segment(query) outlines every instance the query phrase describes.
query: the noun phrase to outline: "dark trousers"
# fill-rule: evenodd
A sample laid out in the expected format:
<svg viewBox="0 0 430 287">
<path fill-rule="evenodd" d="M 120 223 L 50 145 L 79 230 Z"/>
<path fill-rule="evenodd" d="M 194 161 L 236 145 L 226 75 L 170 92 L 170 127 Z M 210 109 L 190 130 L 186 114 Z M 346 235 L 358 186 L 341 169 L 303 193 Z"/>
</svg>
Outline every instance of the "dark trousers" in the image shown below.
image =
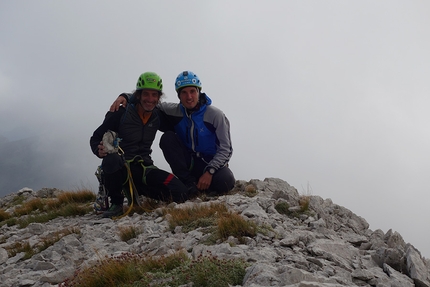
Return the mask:
<svg viewBox="0 0 430 287">
<path fill-rule="evenodd" d="M 169 172 L 153 167 L 148 167 L 144 168 L 140 163 L 132 162 L 129 166 L 134 184 L 137 192 L 141 195 L 151 198 L 168 202 L 185 202 L 188 198 L 188 192 L 186 187 L 179 179 Z M 103 159 L 102 166 L 105 178 L 105 185 L 112 204 L 122 204 L 124 199 L 122 191 L 124 187 L 128 187 L 129 184 L 127 179 L 129 178 L 128 170 L 124 164 L 120 156 L 116 154 L 110 154 Z"/>
<path fill-rule="evenodd" d="M 188 150 L 177 135 L 177 134 L 171 131 L 167 131 L 161 136 L 160 143 L 160 147 L 162 150 L 166 160 L 169 164 L 173 173 L 186 185 L 199 182 L 197 181 L 204 172 L 204 171 L 212 157 L 198 157 L 192 152 Z M 228 192 L 234 187 L 235 181 L 232 171 L 226 165 L 225 167 L 218 169 L 213 176 L 209 190 L 222 194 Z"/>
</svg>

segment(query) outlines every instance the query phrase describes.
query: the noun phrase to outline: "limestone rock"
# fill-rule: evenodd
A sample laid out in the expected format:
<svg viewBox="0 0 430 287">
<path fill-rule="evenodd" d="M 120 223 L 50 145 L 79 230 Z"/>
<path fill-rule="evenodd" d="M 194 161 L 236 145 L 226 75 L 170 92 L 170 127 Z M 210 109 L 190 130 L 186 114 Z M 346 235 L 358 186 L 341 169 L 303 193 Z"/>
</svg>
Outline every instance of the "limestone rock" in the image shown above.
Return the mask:
<svg viewBox="0 0 430 287">
<path fill-rule="evenodd" d="M 241 286 L 253 287 L 266 286 L 307 287 L 372 286 L 385 287 L 430 287 L 429 274 L 430 263 L 410 244 L 405 242 L 400 234 L 390 229 L 386 234 L 381 230 L 372 231 L 365 220 L 348 209 L 315 195 L 307 195 L 309 209 L 304 212 L 301 205 L 302 197 L 293 186 L 280 179 L 268 178 L 263 181 L 254 179 L 249 182 L 237 181 L 233 194 L 212 198 L 208 202 L 198 198 L 181 204 L 172 204 L 176 208 L 214 203 L 224 203 L 230 210 L 259 225 L 269 226 L 271 229 L 252 237 L 245 237 L 241 241 L 231 236 L 227 240 L 211 245 L 203 244 L 208 235 L 198 229 L 185 232 L 180 225 L 173 230 L 169 229 L 168 218 L 160 209 L 142 215 L 136 214 L 116 220 L 104 219 L 95 214 L 66 218 L 55 218 L 46 223 L 33 223 L 24 228 L 4 224 L 0 228 L 0 287 L 7 286 L 47 287 L 56 286 L 70 276 L 79 268 L 90 266 L 106 256 L 119 255 L 124 252 L 143 253 L 156 256 L 169 254 L 181 250 L 186 250 L 191 259 L 209 252 L 225 259 L 242 258 L 250 263 Z M 33 246 L 51 234 L 69 228 L 79 229 L 79 233 L 73 233 L 65 236 L 51 246 L 27 259 L 23 252 L 9 256 L 7 249 L 18 241 L 26 240 Z M 15 193 L 0 199 L 0 207 L 7 206 L 17 194 L 28 199 L 38 197 L 43 198 L 54 197 L 62 191 L 47 188 L 34 192 L 27 187 Z M 136 226 L 142 232 L 136 237 L 124 243 L 119 237 L 119 227 Z M 295 216 L 280 214 L 274 207 L 279 202 L 286 202 Z M 194 286 L 190 283 L 184 286 Z"/>
</svg>

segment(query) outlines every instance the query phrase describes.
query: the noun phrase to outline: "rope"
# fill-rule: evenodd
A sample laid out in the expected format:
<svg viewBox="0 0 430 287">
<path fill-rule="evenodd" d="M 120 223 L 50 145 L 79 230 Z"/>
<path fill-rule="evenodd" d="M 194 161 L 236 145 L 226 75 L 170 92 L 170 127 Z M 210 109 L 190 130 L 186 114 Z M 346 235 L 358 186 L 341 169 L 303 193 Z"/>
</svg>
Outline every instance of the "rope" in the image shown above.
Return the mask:
<svg viewBox="0 0 430 287">
<path fill-rule="evenodd" d="M 129 184 L 129 188 L 131 199 L 131 203 L 129 206 L 128 210 L 123 214 L 117 217 L 113 217 L 112 219 L 116 220 L 126 216 L 129 214 L 133 207 L 134 203 L 134 197 L 133 188 L 134 184 L 131 175 L 131 171 L 129 165 L 130 164 L 125 163 L 125 167 L 126 166 L 129 179 L 128 180 Z"/>
<path fill-rule="evenodd" d="M 124 164 L 127 170 L 128 179 L 127 177 L 127 179 L 129 183 L 129 188 L 131 199 L 131 204 L 129 204 L 129 208 L 128 209 L 125 213 L 121 215 L 116 217 L 112 217 L 112 219 L 116 220 L 126 216 L 129 214 L 133 207 L 134 203 L 134 196 L 133 187 L 135 187 L 134 183 L 133 182 L 132 176 L 129 164 L 126 160 Z M 118 152 L 119 155 L 122 156 L 124 155 L 124 151 L 118 146 L 119 151 Z"/>
<path fill-rule="evenodd" d="M 127 180 L 129 184 L 129 189 L 131 200 L 131 204 L 130 204 L 128 209 L 125 213 L 120 216 L 116 217 L 113 217 L 114 220 L 119 219 L 129 214 L 133 208 L 134 203 L 135 199 L 136 199 L 138 206 L 144 209 L 144 211 L 149 212 L 149 210 L 145 210 L 141 204 L 138 199 L 138 194 L 139 193 L 134 193 L 133 189 L 137 192 L 137 189 L 134 183 L 130 167 L 130 163 L 134 161 L 139 156 L 135 156 L 133 159 L 125 161 L 125 166 L 127 170 Z M 144 166 L 143 161 L 142 159 L 138 160 L 138 162 L 141 163 L 143 170 L 142 182 L 146 185 L 146 169 L 149 168 L 157 168 L 154 166 L 147 166 L 149 167 Z M 123 150 L 119 147 L 120 152 L 118 152 L 121 156 L 124 154 Z"/>
</svg>

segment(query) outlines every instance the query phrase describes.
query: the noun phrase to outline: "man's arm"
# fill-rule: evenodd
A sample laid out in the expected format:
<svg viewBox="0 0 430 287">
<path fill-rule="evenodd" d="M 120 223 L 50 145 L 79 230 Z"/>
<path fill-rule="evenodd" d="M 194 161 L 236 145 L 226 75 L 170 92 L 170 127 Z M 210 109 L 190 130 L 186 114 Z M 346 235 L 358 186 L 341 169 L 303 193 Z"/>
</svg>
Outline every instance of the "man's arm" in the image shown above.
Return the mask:
<svg viewBox="0 0 430 287">
<path fill-rule="evenodd" d="M 212 160 L 208 163 L 208 167 L 212 167 L 216 169 L 216 170 L 223 167 L 228 163 L 232 156 L 233 150 L 231 141 L 230 130 L 230 125 L 229 121 L 225 115 L 221 110 L 212 107 L 211 109 L 213 113 L 212 117 L 213 119 L 212 123 L 215 129 L 216 136 L 218 141 L 217 147 L 217 151 Z"/>
<path fill-rule="evenodd" d="M 97 157 L 101 158 L 107 155 L 107 153 L 102 143 L 103 136 L 106 131 L 110 130 L 114 131 L 118 131 L 119 125 L 120 120 L 123 113 L 124 113 L 124 109 L 119 112 L 113 112 L 115 113 L 109 112 L 107 113 L 103 122 L 94 132 L 90 139 L 90 146 L 92 151 Z"/>
<path fill-rule="evenodd" d="M 123 93 L 121 93 L 113 103 L 111 106 L 109 111 L 112 112 L 118 111 L 121 105 L 125 107 L 126 106 L 128 101 L 131 96 L 131 94 Z"/>
<path fill-rule="evenodd" d="M 208 164 L 203 175 L 199 179 L 197 185 L 197 189 L 204 190 L 208 189 L 212 181 L 212 176 L 213 176 L 209 170 L 213 168 L 215 171 L 227 165 L 232 155 L 233 150 L 232 147 L 230 135 L 230 124 L 227 118 L 221 110 L 212 107 L 210 113 L 213 113 L 208 117 L 212 118 L 212 124 L 215 129 L 215 132 L 219 143 L 217 145 L 217 151 L 212 160 Z"/>
</svg>

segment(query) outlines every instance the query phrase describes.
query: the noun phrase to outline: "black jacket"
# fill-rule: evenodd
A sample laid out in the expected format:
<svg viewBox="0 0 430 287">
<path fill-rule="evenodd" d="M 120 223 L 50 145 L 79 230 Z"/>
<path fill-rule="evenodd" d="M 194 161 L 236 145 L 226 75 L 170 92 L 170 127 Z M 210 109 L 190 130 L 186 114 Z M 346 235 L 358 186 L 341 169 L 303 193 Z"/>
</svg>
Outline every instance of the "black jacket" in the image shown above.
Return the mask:
<svg viewBox="0 0 430 287">
<path fill-rule="evenodd" d="M 119 111 L 107 113 L 103 122 L 94 132 L 90 140 L 90 145 L 93 153 L 98 157 L 98 147 L 97 147 L 102 140 L 104 133 L 109 130 L 117 132 L 118 136 L 121 140 L 119 145 L 124 152 L 125 160 L 133 159 L 136 155 L 140 155 L 143 159 L 145 165 L 152 165 L 153 163 L 151 156 L 152 151 L 151 146 L 155 138 L 157 130 L 165 130 L 161 123 L 160 117 L 162 113 L 157 109 L 159 108 L 154 109 L 151 116 L 146 124 L 143 123 L 137 112 L 135 104 L 129 104 L 126 108 L 120 107 Z"/>
</svg>

